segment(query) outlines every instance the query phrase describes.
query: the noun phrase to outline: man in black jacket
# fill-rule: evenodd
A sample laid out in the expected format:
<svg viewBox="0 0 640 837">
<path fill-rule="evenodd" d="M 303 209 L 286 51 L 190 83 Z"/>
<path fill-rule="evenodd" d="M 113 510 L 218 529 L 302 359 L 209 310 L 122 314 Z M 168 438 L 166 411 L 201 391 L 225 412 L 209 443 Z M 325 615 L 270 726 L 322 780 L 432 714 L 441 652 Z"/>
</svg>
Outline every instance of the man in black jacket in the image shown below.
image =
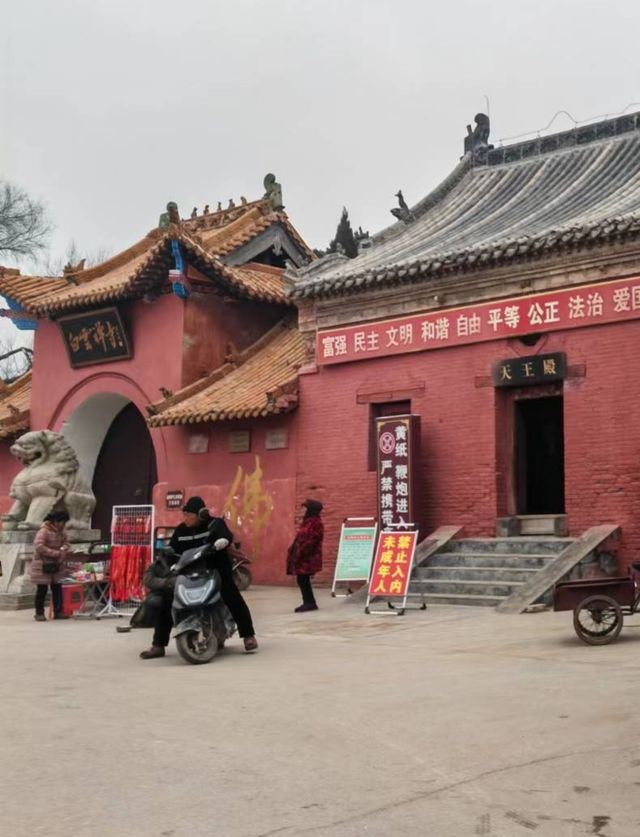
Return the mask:
<svg viewBox="0 0 640 837">
<path fill-rule="evenodd" d="M 206 507 L 201 497 L 193 496 L 183 507 L 183 522 L 176 527 L 170 541 L 170 547 L 179 555 L 190 549 L 210 543 L 214 550 L 210 559 L 220 575 L 222 597 L 236 623 L 246 651 L 257 651 L 258 645 L 249 609 L 234 581 L 231 562 L 226 549 L 234 537 L 223 519 L 199 515 Z M 152 591 L 160 594 L 155 619 L 155 628 L 151 648 L 139 654 L 142 659 L 151 659 L 163 657 L 169 641 L 172 624 L 171 610 L 174 578 L 167 575 L 162 561 L 154 561 L 145 577 L 145 583 Z"/>
</svg>

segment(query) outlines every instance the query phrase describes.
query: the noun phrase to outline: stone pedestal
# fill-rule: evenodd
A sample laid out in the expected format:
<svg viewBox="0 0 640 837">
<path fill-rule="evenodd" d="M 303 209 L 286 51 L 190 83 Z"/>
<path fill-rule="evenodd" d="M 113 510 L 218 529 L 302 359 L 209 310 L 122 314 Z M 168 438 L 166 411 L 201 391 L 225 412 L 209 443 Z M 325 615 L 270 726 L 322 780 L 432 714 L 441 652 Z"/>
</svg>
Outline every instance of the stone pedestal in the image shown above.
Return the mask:
<svg viewBox="0 0 640 837">
<path fill-rule="evenodd" d="M 30 579 L 30 566 L 34 551 L 33 542 L 36 534 L 35 530 L 28 531 L 14 530 L 2 530 L 0 534 L 0 561 L 3 573 L 0 577 L 0 610 L 14 610 L 30 608 L 34 605 L 35 588 Z M 90 544 L 101 539 L 99 530 L 81 529 L 72 529 L 67 531 L 71 548 L 70 559 L 73 560 L 73 553 L 87 554 Z"/>
</svg>

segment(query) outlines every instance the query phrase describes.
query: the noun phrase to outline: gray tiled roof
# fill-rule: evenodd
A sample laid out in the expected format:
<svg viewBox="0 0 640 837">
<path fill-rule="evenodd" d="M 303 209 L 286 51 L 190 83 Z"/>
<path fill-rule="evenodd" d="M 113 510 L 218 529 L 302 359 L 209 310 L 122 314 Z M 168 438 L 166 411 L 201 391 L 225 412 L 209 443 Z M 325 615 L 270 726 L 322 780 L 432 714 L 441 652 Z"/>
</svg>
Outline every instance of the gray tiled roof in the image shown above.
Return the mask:
<svg viewBox="0 0 640 837">
<path fill-rule="evenodd" d="M 468 153 L 444 183 L 411 210 L 416 219 L 408 224 L 397 222 L 374 237 L 372 246 L 352 260 L 333 255 L 298 271 L 291 294 L 295 297 L 315 297 L 340 294 L 361 288 L 415 281 L 451 273 L 466 272 L 505 263 L 640 236 L 640 113 L 619 119 L 490 152 L 479 165 Z"/>
</svg>

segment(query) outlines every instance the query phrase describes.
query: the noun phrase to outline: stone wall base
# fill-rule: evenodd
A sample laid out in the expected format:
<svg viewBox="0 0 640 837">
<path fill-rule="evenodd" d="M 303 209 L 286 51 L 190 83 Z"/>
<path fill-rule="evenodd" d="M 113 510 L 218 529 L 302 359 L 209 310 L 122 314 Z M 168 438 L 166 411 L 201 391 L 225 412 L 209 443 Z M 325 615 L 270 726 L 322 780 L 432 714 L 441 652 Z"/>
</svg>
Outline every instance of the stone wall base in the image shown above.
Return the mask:
<svg viewBox="0 0 640 837">
<path fill-rule="evenodd" d="M 35 592 L 33 593 L 8 593 L 0 594 L 0 611 L 14 611 L 28 609 L 34 609 Z"/>
<path fill-rule="evenodd" d="M 2 566 L 2 576 L 0 576 L 0 611 L 34 608 L 35 587 L 30 580 L 30 566 L 33 555 L 33 542 L 36 531 L 4 530 L 0 532 L 0 562 Z M 73 561 L 74 553 L 86 555 L 91 544 L 99 539 L 100 533 L 96 530 L 69 530 L 68 534 L 71 547 L 70 557 Z"/>
</svg>

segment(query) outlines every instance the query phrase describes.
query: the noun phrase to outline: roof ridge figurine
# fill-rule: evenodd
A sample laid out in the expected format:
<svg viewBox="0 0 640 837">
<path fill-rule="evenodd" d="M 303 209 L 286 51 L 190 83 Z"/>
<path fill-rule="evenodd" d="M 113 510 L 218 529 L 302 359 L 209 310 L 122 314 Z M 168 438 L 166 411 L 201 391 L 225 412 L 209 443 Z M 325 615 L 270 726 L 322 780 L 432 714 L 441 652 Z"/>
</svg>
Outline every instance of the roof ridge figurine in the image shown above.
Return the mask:
<svg viewBox="0 0 640 837">
<path fill-rule="evenodd" d="M 282 198 L 282 191 L 281 184 L 276 181 L 276 176 L 272 173 L 268 173 L 263 180 L 265 191 L 264 199 L 270 201 L 274 210 L 279 211 L 285 209 Z"/>
<path fill-rule="evenodd" d="M 407 224 L 416 219 L 415 218 L 405 201 L 403 195 L 402 190 L 399 190 L 395 195 L 398 199 L 399 207 L 390 210 L 391 214 L 399 220 Z"/>
<path fill-rule="evenodd" d="M 167 211 L 161 214 L 159 220 L 158 227 L 162 229 L 166 228 L 172 224 L 180 224 L 180 218 L 177 203 L 173 201 L 169 201 L 166 206 Z"/>
<path fill-rule="evenodd" d="M 480 151 L 480 157 L 487 151 L 494 147 L 488 143 L 490 132 L 490 120 L 489 116 L 483 113 L 479 113 L 474 117 L 475 127 L 472 131 L 471 125 L 467 125 L 467 135 L 464 139 L 464 150 L 465 154 L 470 153 L 475 157 Z"/>
</svg>

